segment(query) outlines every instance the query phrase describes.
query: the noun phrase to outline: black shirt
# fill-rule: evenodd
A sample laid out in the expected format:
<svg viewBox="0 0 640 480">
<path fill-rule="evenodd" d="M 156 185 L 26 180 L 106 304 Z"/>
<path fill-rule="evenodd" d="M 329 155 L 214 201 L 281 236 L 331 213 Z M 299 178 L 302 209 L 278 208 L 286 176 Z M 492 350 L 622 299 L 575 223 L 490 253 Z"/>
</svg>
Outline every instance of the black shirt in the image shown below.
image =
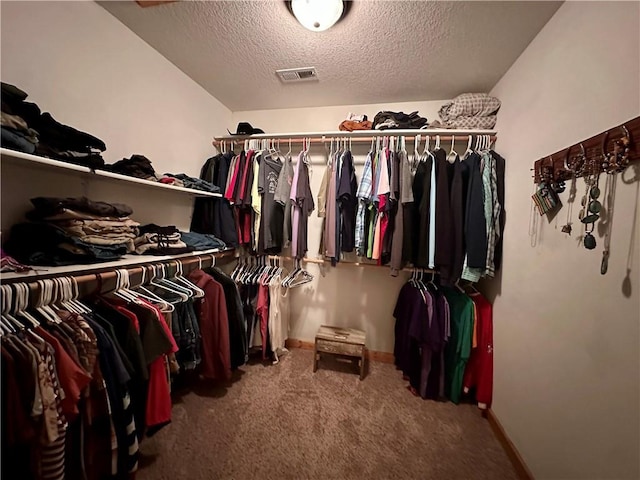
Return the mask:
<svg viewBox="0 0 640 480">
<path fill-rule="evenodd" d="M 355 226 L 357 206 L 357 184 L 351 151 L 346 151 L 342 157 L 342 166 L 338 183 L 336 195 L 340 218 L 341 251 L 346 252 L 352 252 L 355 247 Z"/>
</svg>

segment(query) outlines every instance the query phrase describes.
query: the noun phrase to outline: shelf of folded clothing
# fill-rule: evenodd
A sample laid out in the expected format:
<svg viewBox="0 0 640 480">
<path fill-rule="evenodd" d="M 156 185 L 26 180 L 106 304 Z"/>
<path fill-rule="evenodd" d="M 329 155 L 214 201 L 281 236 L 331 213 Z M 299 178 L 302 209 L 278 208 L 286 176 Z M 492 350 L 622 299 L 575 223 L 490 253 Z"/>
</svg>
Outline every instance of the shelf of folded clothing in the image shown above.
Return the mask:
<svg viewBox="0 0 640 480">
<path fill-rule="evenodd" d="M 217 258 L 221 258 L 230 257 L 235 255 L 235 249 L 231 248 L 225 249 L 211 249 L 176 255 L 126 255 L 118 260 L 107 262 L 77 265 L 57 266 L 34 266 L 34 270 L 23 272 L 1 272 L 0 279 L 3 283 L 30 282 L 47 278 L 66 276 L 74 276 L 80 274 L 89 274 L 125 268 L 130 268 L 148 264 L 160 263 L 177 259 L 187 259 L 193 257 L 214 255 Z"/>
<path fill-rule="evenodd" d="M 0 157 L 3 163 L 7 160 L 16 164 L 21 163 L 30 162 L 30 164 L 56 169 L 60 169 L 75 172 L 89 176 L 93 176 L 118 180 L 154 188 L 159 188 L 167 191 L 187 193 L 197 197 L 222 197 L 221 193 L 215 193 L 156 182 L 151 181 L 102 170 L 93 170 L 88 167 L 74 164 L 62 161 L 16 151 L 5 148 L 0 148 Z"/>
<path fill-rule="evenodd" d="M 471 135 L 489 135 L 493 136 L 497 135 L 497 130 L 463 129 L 441 129 L 396 129 L 374 130 L 339 131 L 307 132 L 272 133 L 248 135 L 233 135 L 217 136 L 213 139 L 217 142 L 224 141 L 239 141 L 261 139 L 285 139 L 320 138 L 343 137 L 352 138 L 382 136 L 411 136 L 420 135 L 424 137 L 428 135 L 432 137 L 436 135 L 450 137 L 455 136 L 463 140 L 463 137 Z"/>
</svg>

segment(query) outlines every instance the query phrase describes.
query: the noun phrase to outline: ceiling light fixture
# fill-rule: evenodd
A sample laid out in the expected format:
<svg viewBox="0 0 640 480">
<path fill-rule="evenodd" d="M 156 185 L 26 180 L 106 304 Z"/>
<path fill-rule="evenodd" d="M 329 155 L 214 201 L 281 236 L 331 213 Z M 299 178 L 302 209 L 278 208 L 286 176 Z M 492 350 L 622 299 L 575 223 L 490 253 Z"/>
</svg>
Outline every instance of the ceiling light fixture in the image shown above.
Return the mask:
<svg viewBox="0 0 640 480">
<path fill-rule="evenodd" d="M 299 22 L 303 26 L 309 30 L 317 32 L 324 31 L 328 29 L 338 22 L 346 13 L 351 2 L 345 2 L 342 0 L 292 0 L 286 2 L 289 9 Z"/>
</svg>

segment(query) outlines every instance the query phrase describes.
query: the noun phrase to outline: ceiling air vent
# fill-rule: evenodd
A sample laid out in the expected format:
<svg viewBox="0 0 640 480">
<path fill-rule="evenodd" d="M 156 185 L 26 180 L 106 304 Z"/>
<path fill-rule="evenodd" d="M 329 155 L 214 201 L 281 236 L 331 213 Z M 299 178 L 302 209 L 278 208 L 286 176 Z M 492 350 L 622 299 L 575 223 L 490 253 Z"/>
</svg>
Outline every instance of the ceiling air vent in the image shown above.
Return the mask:
<svg viewBox="0 0 640 480">
<path fill-rule="evenodd" d="M 314 80 L 318 80 L 317 73 L 315 67 L 306 67 L 304 68 L 300 68 L 286 69 L 276 70 L 276 73 L 282 82 L 288 83 Z"/>
</svg>

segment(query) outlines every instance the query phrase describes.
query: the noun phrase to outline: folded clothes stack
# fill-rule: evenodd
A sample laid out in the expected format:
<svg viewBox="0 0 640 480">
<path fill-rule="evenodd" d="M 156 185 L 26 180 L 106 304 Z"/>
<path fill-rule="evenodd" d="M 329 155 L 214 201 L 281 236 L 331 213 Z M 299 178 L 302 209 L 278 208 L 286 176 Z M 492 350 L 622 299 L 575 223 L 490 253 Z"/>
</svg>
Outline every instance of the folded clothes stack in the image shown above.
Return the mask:
<svg viewBox="0 0 640 480">
<path fill-rule="evenodd" d="M 357 115 L 352 113 L 348 113 L 347 117 L 339 126 L 339 131 L 369 130 L 372 129 L 372 122 L 368 121 L 367 115 Z"/>
<path fill-rule="evenodd" d="M 158 255 L 172 255 L 193 252 L 194 248 L 189 246 L 181 240 L 181 235 L 179 230 L 174 226 L 160 226 L 153 224 L 149 224 L 140 227 L 140 234 L 135 240 L 135 251 L 137 254 Z"/>
<path fill-rule="evenodd" d="M 220 193 L 220 188 L 216 185 L 204 180 L 186 175 L 187 174 L 181 173 L 175 174 L 165 173 L 163 178 L 160 180 L 167 184 L 171 181 L 166 179 L 173 179 L 181 182 L 184 187 L 203 191 L 213 193 Z"/>
<path fill-rule="evenodd" d="M 451 101 L 442 106 L 438 112 L 441 120 L 433 122 L 429 127 L 433 128 L 472 129 L 490 129 L 494 128 L 497 120 L 497 114 L 501 106 L 500 100 L 485 93 L 466 93 L 458 96 Z"/>
<path fill-rule="evenodd" d="M 120 174 L 152 181 L 158 181 L 159 177 L 156 173 L 149 159 L 142 155 L 135 154 L 128 158 L 123 159 L 113 164 L 109 164 L 105 165 L 105 170 Z"/>
<path fill-rule="evenodd" d="M 93 201 L 86 198 L 59 198 L 39 197 L 31 200 L 35 208 L 26 215 L 31 222 L 20 223 L 12 227 L 9 240 L 4 247 L 7 253 L 23 263 L 33 265 L 63 265 L 100 262 L 116 260 L 135 249 L 134 239 L 139 235 L 139 224 L 128 217 L 133 212 L 129 206 L 121 204 Z"/>
<path fill-rule="evenodd" d="M 203 191 L 216 193 L 220 191 L 219 187 L 201 179 L 189 176 L 183 173 L 174 174 L 166 173 L 162 176 L 156 173 L 151 161 L 145 156 L 136 154 L 127 159 L 123 159 L 113 164 L 109 164 L 105 166 L 105 170 L 124 175 L 181 187 L 191 188 Z"/>
<path fill-rule="evenodd" d="M 373 123 L 373 129 L 379 130 L 394 129 L 416 129 L 425 128 L 428 122 L 426 118 L 419 116 L 417 111 L 407 114 L 402 112 L 382 111 L 376 114 Z"/>
<path fill-rule="evenodd" d="M 226 248 L 225 242 L 211 234 L 207 234 L 192 232 L 180 232 L 182 241 L 188 246 L 193 248 L 195 251 L 214 249 L 219 249 L 221 250 Z"/>
<path fill-rule="evenodd" d="M 100 153 L 106 151 L 106 146 L 103 141 L 93 136 L 57 122 L 49 113 L 42 113 L 38 105 L 34 103 L 26 102 L 28 94 L 13 85 L 1 82 L 2 102 L 2 115 L 0 119 L 0 127 L 3 147 L 56 159 L 93 168 L 99 168 L 104 166 L 104 161 Z"/>
</svg>

